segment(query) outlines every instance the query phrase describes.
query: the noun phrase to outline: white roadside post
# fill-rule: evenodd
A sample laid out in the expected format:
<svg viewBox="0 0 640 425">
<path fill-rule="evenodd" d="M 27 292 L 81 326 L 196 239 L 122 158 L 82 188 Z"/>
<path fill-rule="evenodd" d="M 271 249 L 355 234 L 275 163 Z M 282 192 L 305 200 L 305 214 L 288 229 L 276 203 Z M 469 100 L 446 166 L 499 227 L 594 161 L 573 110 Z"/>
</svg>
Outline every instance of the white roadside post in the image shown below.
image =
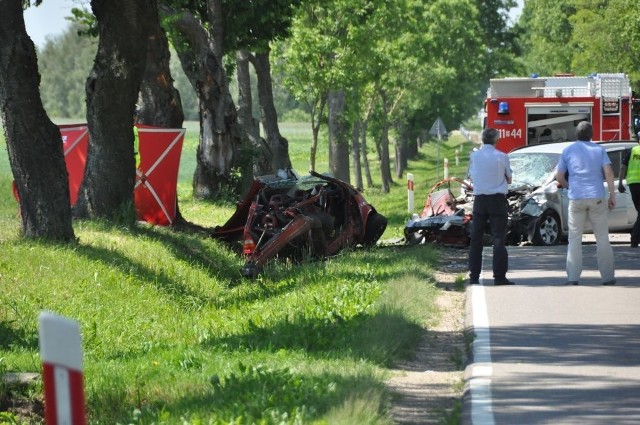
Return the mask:
<svg viewBox="0 0 640 425">
<path fill-rule="evenodd" d="M 459 150 L 456 149 L 455 152 L 455 163 L 457 167 L 459 164 Z"/>
<path fill-rule="evenodd" d="M 408 173 L 407 176 L 408 201 L 408 212 L 411 213 L 414 211 L 414 176 L 412 173 Z"/>
<path fill-rule="evenodd" d="M 70 319 L 43 310 L 39 317 L 39 342 L 42 367 L 44 392 L 45 420 L 46 425 L 85 425 L 86 423 L 83 381 L 83 367 L 80 328 L 79 323 Z"/>
<path fill-rule="evenodd" d="M 447 179 L 449 176 L 449 166 L 448 162 L 449 162 L 447 158 L 444 158 L 444 174 L 443 179 Z"/>
</svg>

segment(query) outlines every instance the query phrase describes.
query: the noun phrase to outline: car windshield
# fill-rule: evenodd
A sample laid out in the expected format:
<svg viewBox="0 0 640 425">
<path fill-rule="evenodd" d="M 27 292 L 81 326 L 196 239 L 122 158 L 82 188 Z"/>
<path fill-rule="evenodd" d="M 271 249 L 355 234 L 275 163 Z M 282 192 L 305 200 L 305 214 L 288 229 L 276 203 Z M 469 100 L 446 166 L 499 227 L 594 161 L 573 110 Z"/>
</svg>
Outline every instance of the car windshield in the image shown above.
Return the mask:
<svg viewBox="0 0 640 425">
<path fill-rule="evenodd" d="M 542 185 L 551 179 L 560 156 L 558 153 L 541 153 L 537 152 L 533 153 L 516 152 L 509 154 L 509 158 L 513 173 L 512 182 L 511 187 L 532 186 L 537 187 Z"/>
</svg>

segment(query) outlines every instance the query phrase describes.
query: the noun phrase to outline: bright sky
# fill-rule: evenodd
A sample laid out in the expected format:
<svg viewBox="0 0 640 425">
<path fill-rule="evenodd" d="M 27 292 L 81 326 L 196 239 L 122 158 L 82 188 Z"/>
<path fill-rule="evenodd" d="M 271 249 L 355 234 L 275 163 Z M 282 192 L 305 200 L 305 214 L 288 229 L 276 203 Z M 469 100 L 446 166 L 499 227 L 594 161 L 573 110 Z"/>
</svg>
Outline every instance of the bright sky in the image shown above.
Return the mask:
<svg viewBox="0 0 640 425">
<path fill-rule="evenodd" d="M 78 2 L 71 0 L 43 0 L 41 5 L 37 7 L 31 6 L 25 10 L 24 16 L 27 32 L 36 46 L 41 47 L 45 44 L 46 38 L 59 35 L 67 28 L 70 23 L 64 18 L 71 15 L 70 11 L 72 7 L 78 7 Z"/>
<path fill-rule="evenodd" d="M 88 3 L 88 0 L 81 2 L 77 0 L 43 0 L 41 5 L 37 7 L 30 6 L 25 12 L 25 20 L 27 31 L 35 44 L 39 47 L 43 46 L 47 37 L 61 35 L 70 23 L 64 18 L 70 15 L 71 8 L 81 3 Z M 517 0 L 518 6 L 511 10 L 510 14 L 514 22 L 521 12 L 524 0 Z"/>
</svg>

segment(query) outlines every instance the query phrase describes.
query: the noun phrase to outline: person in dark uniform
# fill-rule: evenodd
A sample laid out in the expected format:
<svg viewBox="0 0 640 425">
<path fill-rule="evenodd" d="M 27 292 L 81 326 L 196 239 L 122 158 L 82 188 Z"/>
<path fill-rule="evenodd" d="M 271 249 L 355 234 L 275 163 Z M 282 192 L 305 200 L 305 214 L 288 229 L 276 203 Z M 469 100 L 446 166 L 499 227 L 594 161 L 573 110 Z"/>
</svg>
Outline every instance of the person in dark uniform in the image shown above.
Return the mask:
<svg viewBox="0 0 640 425">
<path fill-rule="evenodd" d="M 481 139 L 483 144 L 479 150 L 472 153 L 469 171 L 473 186 L 474 193 L 473 214 L 468 266 L 469 270 L 469 284 L 478 284 L 482 267 L 483 240 L 486 226 L 490 225 L 493 244 L 493 259 L 492 264 L 494 281 L 495 285 L 514 285 L 506 276 L 508 269 L 508 254 L 505 241 L 508 221 L 508 209 L 507 198 L 508 186 L 512 180 L 512 171 L 508 156 L 495 148 L 499 138 L 499 132 L 493 128 L 486 128 L 482 133 Z"/>
</svg>

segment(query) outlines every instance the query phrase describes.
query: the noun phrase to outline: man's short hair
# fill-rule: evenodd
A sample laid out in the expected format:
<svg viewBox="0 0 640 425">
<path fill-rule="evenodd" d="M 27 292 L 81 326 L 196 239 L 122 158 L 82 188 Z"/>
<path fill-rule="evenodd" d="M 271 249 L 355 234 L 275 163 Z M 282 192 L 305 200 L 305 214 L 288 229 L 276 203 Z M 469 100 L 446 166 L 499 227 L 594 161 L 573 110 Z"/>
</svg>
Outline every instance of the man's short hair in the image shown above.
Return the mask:
<svg viewBox="0 0 640 425">
<path fill-rule="evenodd" d="M 487 128 L 482 131 L 481 138 L 483 144 L 495 145 L 498 140 L 500 136 L 498 130 L 497 130 L 493 128 Z"/>
<path fill-rule="evenodd" d="M 586 141 L 591 141 L 593 136 L 593 128 L 591 123 L 587 121 L 581 121 L 576 128 L 576 136 L 577 140 Z"/>
</svg>

